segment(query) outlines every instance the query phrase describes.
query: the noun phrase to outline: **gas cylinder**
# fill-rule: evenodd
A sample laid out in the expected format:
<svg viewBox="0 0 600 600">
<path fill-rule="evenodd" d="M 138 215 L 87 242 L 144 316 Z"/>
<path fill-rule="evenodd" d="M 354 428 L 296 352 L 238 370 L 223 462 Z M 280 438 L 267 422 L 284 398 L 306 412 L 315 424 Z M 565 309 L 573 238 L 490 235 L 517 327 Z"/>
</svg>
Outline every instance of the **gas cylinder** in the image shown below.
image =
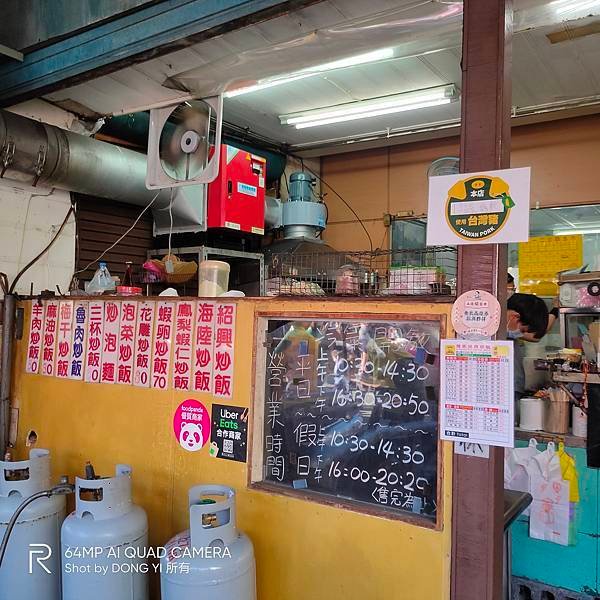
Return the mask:
<svg viewBox="0 0 600 600">
<path fill-rule="evenodd" d="M 62 566 L 62 600 L 148 600 L 148 565 L 146 559 L 148 535 L 147 516 L 143 509 L 133 504 L 131 496 L 131 466 L 120 464 L 116 466 L 116 477 L 97 478 L 89 462 L 86 468 L 87 479 L 76 478 L 75 488 L 76 510 L 65 519 L 61 531 Z"/>
<path fill-rule="evenodd" d="M 198 485 L 189 490 L 189 513 L 190 529 L 175 536 L 167 544 L 161 560 L 161 600 L 256 600 L 255 563 L 252 543 L 248 537 L 237 530 L 235 514 L 235 493 L 233 489 L 218 485 Z M 213 497 L 220 498 L 216 502 Z"/>
<path fill-rule="evenodd" d="M 65 497 L 61 495 L 36 499 L 23 510 L 10 536 L 4 560 L 0 569 L 0 600 L 27 600 L 33 598 L 42 598 L 46 600 L 60 600 L 60 528 L 65 516 Z M 29 497 L 38 492 L 51 488 L 50 475 L 50 452 L 44 449 L 31 449 L 28 460 L 9 462 L 0 460 L 0 540 L 12 516 L 19 505 Z"/>
</svg>

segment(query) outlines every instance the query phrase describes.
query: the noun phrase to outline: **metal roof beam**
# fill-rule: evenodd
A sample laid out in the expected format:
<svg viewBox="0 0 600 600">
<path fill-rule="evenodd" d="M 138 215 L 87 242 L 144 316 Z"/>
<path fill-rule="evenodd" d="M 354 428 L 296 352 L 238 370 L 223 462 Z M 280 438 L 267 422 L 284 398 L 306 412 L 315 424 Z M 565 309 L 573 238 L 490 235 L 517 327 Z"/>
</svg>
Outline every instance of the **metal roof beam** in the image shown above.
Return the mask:
<svg viewBox="0 0 600 600">
<path fill-rule="evenodd" d="M 7 46 L 0 44 L 0 54 L 21 62 L 25 59 L 23 53 L 13 49 Z"/>
<path fill-rule="evenodd" d="M 214 36 L 263 20 L 272 18 L 322 0 L 164 0 L 135 12 L 91 28 L 65 39 L 25 54 L 23 62 L 16 64 L 11 62 L 0 65 L 0 106 L 4 107 L 113 72 L 122 68 L 179 50 Z"/>
</svg>

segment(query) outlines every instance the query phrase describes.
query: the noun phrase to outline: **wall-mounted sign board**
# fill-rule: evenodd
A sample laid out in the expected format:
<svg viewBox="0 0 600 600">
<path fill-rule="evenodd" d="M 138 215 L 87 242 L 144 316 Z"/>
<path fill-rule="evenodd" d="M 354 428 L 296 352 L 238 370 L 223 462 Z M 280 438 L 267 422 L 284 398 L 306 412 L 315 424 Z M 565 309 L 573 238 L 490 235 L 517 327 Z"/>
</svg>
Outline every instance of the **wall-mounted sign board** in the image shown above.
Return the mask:
<svg viewBox="0 0 600 600">
<path fill-rule="evenodd" d="M 432 177 L 429 180 L 429 194 L 427 228 L 427 246 L 448 245 L 520 242 L 529 240 L 530 168 L 520 168 Z"/>
<path fill-rule="evenodd" d="M 233 394 L 234 353 L 236 310 L 236 303 L 202 300 L 145 300 L 104 297 L 99 299 L 82 300 L 65 299 L 33 302 L 32 306 L 25 369 L 27 373 L 81 380 L 92 383 L 133 385 L 163 390 L 169 389 L 210 393 L 219 398 L 231 398 Z"/>
<path fill-rule="evenodd" d="M 514 378 L 513 341 L 472 341 L 456 339 L 441 340 L 440 437 L 445 440 L 506 447 L 514 447 Z"/>
<path fill-rule="evenodd" d="M 327 319 L 320 315 L 318 320 L 262 318 L 265 351 L 257 353 L 257 368 L 252 465 L 253 481 L 321 500 L 403 514 L 408 514 L 422 521 L 436 522 L 439 490 L 438 471 L 438 413 L 440 320 L 383 320 L 375 317 Z M 257 339 L 257 349 L 262 347 L 262 341 Z"/>
<path fill-rule="evenodd" d="M 536 237 L 518 245 L 519 288 L 519 292 L 535 294 L 545 296 L 554 296 L 558 294 L 558 288 L 557 281 L 559 272 L 582 267 L 584 258 L 583 249 L 583 235 L 560 235 Z"/>
</svg>

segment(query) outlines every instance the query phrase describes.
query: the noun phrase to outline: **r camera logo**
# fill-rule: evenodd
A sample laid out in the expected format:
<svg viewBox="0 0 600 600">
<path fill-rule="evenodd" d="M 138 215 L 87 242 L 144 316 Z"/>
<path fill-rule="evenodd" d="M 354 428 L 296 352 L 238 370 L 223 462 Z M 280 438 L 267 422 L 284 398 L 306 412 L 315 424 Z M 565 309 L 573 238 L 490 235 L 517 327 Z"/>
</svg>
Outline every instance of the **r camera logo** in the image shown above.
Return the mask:
<svg viewBox="0 0 600 600">
<path fill-rule="evenodd" d="M 40 567 L 48 574 L 52 574 L 51 570 L 44 563 L 52 558 L 52 548 L 46 544 L 33 544 L 29 544 L 29 574 L 33 574 L 34 556 L 36 564 Z"/>
</svg>

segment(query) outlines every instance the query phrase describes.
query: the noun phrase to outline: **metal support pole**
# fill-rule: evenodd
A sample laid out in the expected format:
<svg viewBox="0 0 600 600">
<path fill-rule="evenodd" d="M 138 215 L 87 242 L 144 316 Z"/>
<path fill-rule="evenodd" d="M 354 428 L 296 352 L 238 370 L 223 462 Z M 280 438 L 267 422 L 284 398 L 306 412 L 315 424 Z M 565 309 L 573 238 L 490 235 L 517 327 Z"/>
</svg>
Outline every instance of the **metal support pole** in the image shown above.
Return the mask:
<svg viewBox="0 0 600 600">
<path fill-rule="evenodd" d="M 2 356 L 1 354 L 0 373 L 0 451 L 2 460 L 9 441 L 10 413 L 11 381 L 12 379 L 12 360 L 14 337 L 16 302 L 16 296 L 12 294 L 5 294 L 3 302 Z"/>
<path fill-rule="evenodd" d="M 487 171 L 510 166 L 510 143 L 512 0 L 465 0 L 464 7 L 462 67 L 461 172 Z M 499 600 L 502 596 L 503 556 L 503 448 L 490 448 L 489 459 L 453 455 L 453 493 L 451 600 Z M 461 245 L 459 252 L 458 293 L 474 289 L 483 289 L 496 295 L 505 311 L 506 295 L 507 253 L 505 245 Z"/>
</svg>

